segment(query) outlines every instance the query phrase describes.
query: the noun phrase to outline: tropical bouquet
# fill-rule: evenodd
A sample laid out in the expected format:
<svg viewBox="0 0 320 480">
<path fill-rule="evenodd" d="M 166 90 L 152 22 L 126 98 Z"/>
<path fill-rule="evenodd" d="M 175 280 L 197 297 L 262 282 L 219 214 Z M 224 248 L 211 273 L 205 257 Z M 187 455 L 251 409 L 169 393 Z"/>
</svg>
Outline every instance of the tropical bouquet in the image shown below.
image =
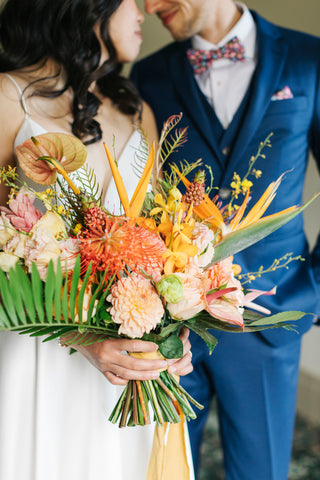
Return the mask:
<svg viewBox="0 0 320 480">
<path fill-rule="evenodd" d="M 176 129 L 182 115 L 174 115 L 165 123 L 158 146 L 149 146 L 145 137 L 136 157 L 135 166 L 139 171 L 140 179 L 132 198 L 128 198 L 117 164 L 107 146 L 105 150 L 123 209 L 119 216 L 107 210 L 102 201 L 99 186 L 93 171 L 86 164 L 86 147 L 75 137 L 57 132 L 34 136 L 16 149 L 17 158 L 26 176 L 42 188 L 33 188 L 19 177 L 15 169 L 9 166 L 1 169 L 0 178 L 11 190 L 7 207 L 1 207 L 0 226 L 0 331 L 13 331 L 36 336 L 44 336 L 44 342 L 61 338 L 64 345 L 89 344 L 109 338 L 137 338 L 158 343 L 158 354 L 168 359 L 182 357 L 183 345 L 178 335 L 185 326 L 203 338 L 211 353 L 217 343 L 212 331 L 217 330 L 239 333 L 277 327 L 292 328 L 290 322 L 303 316 L 303 312 L 288 312 L 271 316 L 268 311 L 253 302 L 259 295 L 274 294 L 245 288 L 239 280 L 240 269 L 233 261 L 233 255 L 263 238 L 300 213 L 306 206 L 294 207 L 270 216 L 263 216 L 275 195 L 282 178 L 272 182 L 257 203 L 248 210 L 251 186 L 249 175 L 260 176 L 253 166 L 264 148 L 270 146 L 269 136 L 260 146 L 257 155 L 250 160 L 247 175 L 242 180 L 236 174 L 231 185 L 232 193 L 229 203 L 222 207 L 218 196 L 210 200 L 213 181 L 207 182 L 200 162 L 172 164 L 164 171 L 163 167 L 171 152 L 186 142 L 187 129 Z M 121 426 L 149 424 L 153 419 L 158 425 L 180 422 L 182 413 L 187 419 L 196 417 L 191 404 L 201 407 L 180 385 L 177 378 L 163 370 L 157 380 L 129 381 L 108 420 Z M 235 200 L 242 192 L 244 196 L 240 206 L 235 207 Z M 286 256 L 281 265 L 286 266 L 289 260 Z"/>
</svg>

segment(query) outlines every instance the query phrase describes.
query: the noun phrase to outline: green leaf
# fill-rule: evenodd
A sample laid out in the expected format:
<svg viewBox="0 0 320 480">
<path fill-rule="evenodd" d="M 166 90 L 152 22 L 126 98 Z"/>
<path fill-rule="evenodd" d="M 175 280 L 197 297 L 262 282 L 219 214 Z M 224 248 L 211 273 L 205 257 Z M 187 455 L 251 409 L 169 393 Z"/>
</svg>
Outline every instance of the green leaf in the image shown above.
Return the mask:
<svg viewBox="0 0 320 480">
<path fill-rule="evenodd" d="M 17 278 L 17 274 L 15 269 L 10 269 L 8 281 L 9 290 L 10 290 L 12 298 L 14 301 L 14 307 L 17 315 L 19 319 L 19 323 L 26 324 L 27 322 L 27 318 L 26 316 L 22 299 L 22 291 Z"/>
<path fill-rule="evenodd" d="M 63 279 L 63 275 L 62 271 L 60 258 L 58 258 L 58 261 L 56 267 L 55 279 L 54 298 L 54 313 L 56 321 L 60 322 L 61 318 L 61 311 L 62 295 Z"/>
<path fill-rule="evenodd" d="M 160 352 L 164 357 L 169 359 L 174 358 L 181 358 L 183 355 L 183 344 L 179 337 L 175 335 L 171 335 L 160 344 L 159 349 Z"/>
<path fill-rule="evenodd" d="M 1 299 L 2 301 L 11 324 L 16 325 L 20 324 L 18 318 L 16 314 L 15 305 L 9 286 L 9 281 L 5 273 L 0 269 L 0 285 Z"/>
<path fill-rule="evenodd" d="M 78 297 L 77 305 L 78 311 L 79 323 L 81 324 L 82 323 L 83 305 L 83 301 L 91 271 L 91 264 L 90 264 L 83 281 Z M 74 317 L 72 317 L 72 320 L 74 320 Z M 80 269 L 80 264 L 79 263 L 79 267 Z M 80 270 L 79 271 L 79 276 L 80 274 Z M 79 259 L 80 261 L 80 256 Z M 88 318 L 89 320 L 89 315 Z"/>
<path fill-rule="evenodd" d="M 41 279 L 37 268 L 35 264 L 36 263 L 32 263 L 31 272 L 31 278 L 32 292 L 35 306 L 37 314 L 41 323 L 44 321 L 43 295 L 43 287 Z"/>
<path fill-rule="evenodd" d="M 19 264 L 16 267 L 16 275 L 17 281 L 21 290 L 21 292 L 25 309 L 29 322 L 36 322 L 36 313 L 33 298 L 32 288 L 30 282 L 28 275 L 22 268 Z"/>
<path fill-rule="evenodd" d="M 51 260 L 48 265 L 47 273 L 44 287 L 45 301 L 44 299 L 45 304 L 46 318 L 47 322 L 52 323 L 53 317 L 53 306 L 55 286 L 55 277 L 54 268 L 52 260 Z"/>
<path fill-rule="evenodd" d="M 230 233 L 223 237 L 221 241 L 215 247 L 214 254 L 210 264 L 205 268 L 208 268 L 217 262 L 222 260 L 243 250 L 256 243 L 284 225 L 302 212 L 306 208 L 317 198 L 319 197 L 320 193 L 319 193 L 302 206 L 292 211 L 280 214 L 278 216 L 270 218 L 263 218 L 255 223 L 244 228 Z"/>
<path fill-rule="evenodd" d="M 201 327 L 200 322 L 198 323 L 196 322 L 189 325 L 188 326 L 191 330 L 202 338 L 205 342 L 209 349 L 209 354 L 211 355 L 214 349 L 218 342 L 216 338 L 209 332 L 205 329 Z"/>
<path fill-rule="evenodd" d="M 72 276 L 72 280 L 69 298 L 70 312 L 69 311 L 71 318 L 72 322 L 74 321 L 75 313 L 75 309 L 76 299 L 78 291 L 78 288 L 80 276 L 80 255 L 78 255 L 76 259 L 76 260 Z M 79 310 L 79 319 L 81 314 L 82 316 L 82 311 Z"/>
<path fill-rule="evenodd" d="M 0 302 L 0 331 L 9 329 L 11 324 L 9 319 L 3 307 Z"/>
<path fill-rule="evenodd" d="M 160 332 L 161 337 L 166 337 L 171 334 L 174 333 L 182 328 L 181 322 L 176 322 L 172 323 L 163 328 L 162 327 L 161 334 Z"/>
<path fill-rule="evenodd" d="M 63 317 L 66 323 L 67 322 L 68 324 L 69 320 L 69 303 L 68 284 L 68 279 L 64 279 L 64 285 L 63 289 L 61 306 Z"/>
<path fill-rule="evenodd" d="M 274 325 L 285 322 L 285 323 L 295 321 L 300 319 L 304 316 L 309 314 L 304 312 L 298 311 L 286 311 L 270 316 L 264 317 L 249 323 L 248 325 L 249 327 L 256 326 L 254 327 L 261 326 L 265 326 Z"/>
</svg>

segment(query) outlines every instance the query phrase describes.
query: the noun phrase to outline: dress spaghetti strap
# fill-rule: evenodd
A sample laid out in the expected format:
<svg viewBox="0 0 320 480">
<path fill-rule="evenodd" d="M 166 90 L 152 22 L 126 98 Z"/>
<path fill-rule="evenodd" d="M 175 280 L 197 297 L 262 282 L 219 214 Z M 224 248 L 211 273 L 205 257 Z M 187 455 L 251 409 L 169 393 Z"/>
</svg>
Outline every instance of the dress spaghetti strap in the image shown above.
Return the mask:
<svg viewBox="0 0 320 480">
<path fill-rule="evenodd" d="M 25 99 L 21 88 L 17 82 L 11 75 L 6 73 L 5 75 L 8 77 L 15 86 L 19 93 L 20 94 L 21 104 L 26 116 L 26 118 L 29 116 Z"/>
</svg>

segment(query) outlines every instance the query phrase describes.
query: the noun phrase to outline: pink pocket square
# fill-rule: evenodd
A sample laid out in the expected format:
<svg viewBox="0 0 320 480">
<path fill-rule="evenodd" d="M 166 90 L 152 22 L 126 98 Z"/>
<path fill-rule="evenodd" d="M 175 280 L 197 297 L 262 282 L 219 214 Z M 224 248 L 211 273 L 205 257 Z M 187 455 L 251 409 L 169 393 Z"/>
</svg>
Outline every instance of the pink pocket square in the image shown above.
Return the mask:
<svg viewBox="0 0 320 480">
<path fill-rule="evenodd" d="M 278 91 L 274 94 L 272 95 L 271 100 L 274 101 L 289 99 L 293 98 L 293 95 L 291 90 L 289 86 L 285 86 L 284 88 Z"/>
</svg>

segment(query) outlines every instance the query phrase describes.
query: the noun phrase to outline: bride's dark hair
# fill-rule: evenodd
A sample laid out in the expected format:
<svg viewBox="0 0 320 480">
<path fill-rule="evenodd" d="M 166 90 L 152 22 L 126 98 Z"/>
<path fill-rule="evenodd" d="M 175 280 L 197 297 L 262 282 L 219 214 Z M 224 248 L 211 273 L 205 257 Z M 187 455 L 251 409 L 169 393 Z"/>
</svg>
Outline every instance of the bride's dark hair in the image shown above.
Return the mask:
<svg viewBox="0 0 320 480">
<path fill-rule="evenodd" d="M 88 90 L 93 81 L 96 81 L 100 91 L 104 96 L 109 97 L 122 113 L 133 115 L 141 112 L 141 101 L 135 88 L 130 81 L 120 75 L 122 65 L 118 62 L 115 48 L 109 35 L 109 20 L 123 0 L 7 0 L 0 13 L 0 72 L 7 72 L 40 65 L 50 58 L 54 59 L 65 72 L 65 84 L 62 89 L 40 87 L 41 83 L 38 79 L 31 84 L 36 88 L 33 94 L 48 97 L 57 97 L 71 87 L 74 93 L 72 111 L 73 115 L 72 132 L 87 144 L 97 142 L 102 136 L 100 124 L 94 119 L 101 103 L 95 94 Z M 109 54 L 109 59 L 99 67 L 101 52 L 100 44 L 94 31 L 95 25 L 100 25 L 100 34 Z"/>
</svg>

